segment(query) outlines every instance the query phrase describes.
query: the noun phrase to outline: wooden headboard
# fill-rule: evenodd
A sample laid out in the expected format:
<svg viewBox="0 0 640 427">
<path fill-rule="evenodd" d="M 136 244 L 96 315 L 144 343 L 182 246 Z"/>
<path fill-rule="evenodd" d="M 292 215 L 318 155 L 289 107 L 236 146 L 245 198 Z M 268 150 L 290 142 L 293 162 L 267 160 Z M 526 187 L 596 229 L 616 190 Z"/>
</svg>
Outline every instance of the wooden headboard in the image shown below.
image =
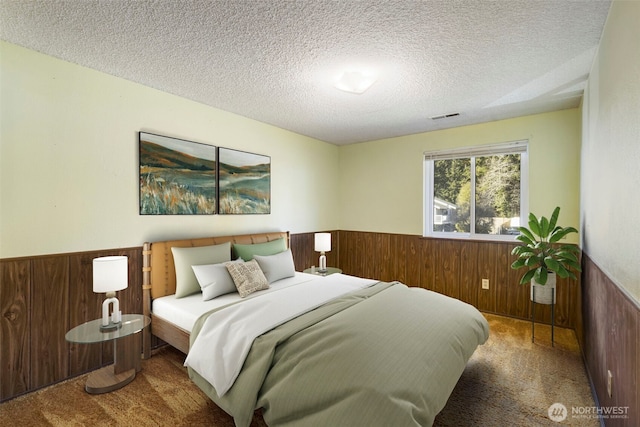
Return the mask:
<svg viewBox="0 0 640 427">
<path fill-rule="evenodd" d="M 152 299 L 167 295 L 174 294 L 176 289 L 176 276 L 171 247 L 193 247 L 215 245 L 230 242 L 234 244 L 248 244 L 263 243 L 282 238 L 286 240 L 287 247 L 289 247 L 289 232 L 270 232 L 266 233 L 239 235 L 177 240 L 149 243 L 145 243 L 143 247 L 143 290 L 149 290 Z"/>
<path fill-rule="evenodd" d="M 152 319 L 151 332 L 170 344 L 186 353 L 188 346 L 188 331 L 177 331 L 160 319 L 154 318 L 151 312 L 151 303 L 153 299 L 168 295 L 174 294 L 176 289 L 176 277 L 172 251 L 171 247 L 195 247 L 213 245 L 229 242 L 237 244 L 252 244 L 269 242 L 281 238 L 285 239 L 287 247 L 290 247 L 290 237 L 289 232 L 268 232 L 264 233 L 224 236 L 203 238 L 174 240 L 149 243 L 144 243 L 142 253 L 143 257 L 143 278 L 142 282 L 143 296 L 143 313 Z M 143 331 L 144 358 L 150 357 L 151 335 L 147 327 Z"/>
</svg>

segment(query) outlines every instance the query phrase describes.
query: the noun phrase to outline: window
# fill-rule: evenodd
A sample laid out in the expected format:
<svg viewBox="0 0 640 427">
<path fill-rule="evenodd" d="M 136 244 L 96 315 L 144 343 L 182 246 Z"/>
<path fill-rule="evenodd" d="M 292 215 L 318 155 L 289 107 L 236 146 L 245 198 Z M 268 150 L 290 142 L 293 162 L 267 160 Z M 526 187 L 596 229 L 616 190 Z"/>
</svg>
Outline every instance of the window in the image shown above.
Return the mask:
<svg viewBox="0 0 640 427">
<path fill-rule="evenodd" d="M 424 152 L 424 217 L 425 221 L 424 236 L 457 237 L 487 239 L 504 239 L 509 235 L 519 234 L 517 228 L 521 223 L 525 224 L 528 210 L 528 141 L 517 141 L 508 143 L 452 150 L 428 152 Z"/>
</svg>

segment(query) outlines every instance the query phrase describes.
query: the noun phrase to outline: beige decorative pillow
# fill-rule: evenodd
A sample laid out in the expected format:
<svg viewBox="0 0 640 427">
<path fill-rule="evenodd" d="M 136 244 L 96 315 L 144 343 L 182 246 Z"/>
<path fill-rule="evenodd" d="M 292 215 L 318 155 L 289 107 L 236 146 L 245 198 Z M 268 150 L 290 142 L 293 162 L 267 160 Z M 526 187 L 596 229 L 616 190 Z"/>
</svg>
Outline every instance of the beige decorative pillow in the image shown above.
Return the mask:
<svg viewBox="0 0 640 427">
<path fill-rule="evenodd" d="M 252 293 L 260 290 L 269 289 L 269 283 L 257 262 L 254 260 L 242 263 L 227 262 L 225 265 L 230 274 L 241 297 L 243 298 Z"/>
</svg>

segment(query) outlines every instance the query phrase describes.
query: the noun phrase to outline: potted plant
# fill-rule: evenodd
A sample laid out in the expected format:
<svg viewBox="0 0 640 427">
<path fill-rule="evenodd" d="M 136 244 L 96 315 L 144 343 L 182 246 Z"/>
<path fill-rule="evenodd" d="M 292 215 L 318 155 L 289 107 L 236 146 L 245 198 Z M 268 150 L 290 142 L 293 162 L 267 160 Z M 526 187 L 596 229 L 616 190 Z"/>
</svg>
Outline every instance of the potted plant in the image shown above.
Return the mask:
<svg viewBox="0 0 640 427">
<path fill-rule="evenodd" d="M 571 244 L 563 244 L 557 243 L 569 234 L 579 232 L 573 227 L 563 227 L 556 225 L 561 207 L 556 207 L 549 219 L 543 216 L 538 219 L 533 213 L 529 214 L 528 228 L 524 227 L 518 227 L 520 234 L 515 238 L 524 244 L 512 249 L 512 255 L 516 255 L 517 259 L 511 264 L 511 269 L 527 268 L 520 280 L 520 285 L 531 281 L 531 300 L 537 303 L 550 304 L 555 302 L 555 295 L 556 275 L 562 278 L 570 277 L 576 279 L 575 274 L 570 270 L 581 271 L 580 265 L 578 260 L 579 250 L 578 246 Z"/>
</svg>

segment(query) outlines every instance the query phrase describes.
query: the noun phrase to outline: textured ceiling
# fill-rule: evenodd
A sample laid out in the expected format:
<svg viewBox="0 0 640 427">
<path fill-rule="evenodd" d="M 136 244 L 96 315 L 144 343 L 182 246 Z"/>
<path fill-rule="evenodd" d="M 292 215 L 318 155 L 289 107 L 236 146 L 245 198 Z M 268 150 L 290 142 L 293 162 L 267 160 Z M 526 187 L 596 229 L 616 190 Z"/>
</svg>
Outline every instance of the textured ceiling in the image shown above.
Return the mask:
<svg viewBox="0 0 640 427">
<path fill-rule="evenodd" d="M 441 1 L 377 0 L 350 1 L 220 0 L 137 0 L 0 0 L 0 37 L 6 41 L 138 83 L 335 144 L 347 144 L 526 115 L 578 106 L 611 2 L 607 1 L 529 0 L 490 1 L 478 0 Z M 375 72 L 379 79 L 368 91 L 357 96 L 332 87 L 340 72 L 360 67 Z M 459 116 L 435 121 L 429 117 L 458 112 Z"/>
</svg>

